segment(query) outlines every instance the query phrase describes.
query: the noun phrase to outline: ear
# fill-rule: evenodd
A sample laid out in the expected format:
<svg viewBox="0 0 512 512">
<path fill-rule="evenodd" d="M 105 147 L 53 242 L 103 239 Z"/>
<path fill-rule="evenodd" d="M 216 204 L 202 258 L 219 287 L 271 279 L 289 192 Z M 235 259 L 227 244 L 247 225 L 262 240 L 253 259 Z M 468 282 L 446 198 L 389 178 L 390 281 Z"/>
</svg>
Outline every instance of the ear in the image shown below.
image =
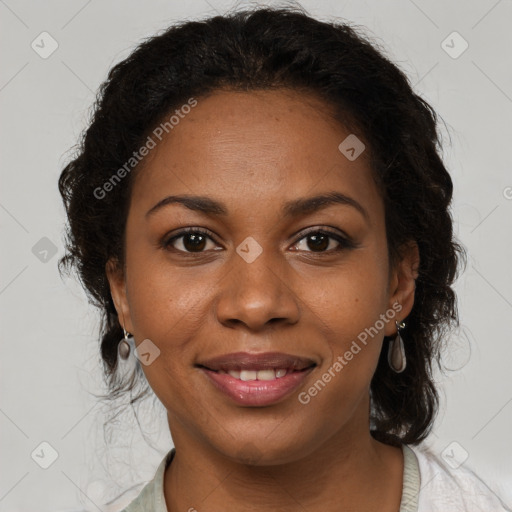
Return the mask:
<svg viewBox="0 0 512 512">
<path fill-rule="evenodd" d="M 389 308 L 397 311 L 395 319 L 399 322 L 405 319 L 410 313 L 414 304 L 415 292 L 415 281 L 418 276 L 419 262 L 420 264 L 419 249 L 417 243 L 413 241 L 409 241 L 402 246 L 399 252 L 400 256 L 399 260 L 390 272 L 389 291 Z M 394 321 L 386 323 L 385 336 L 394 336 L 396 333 L 396 326 Z M 402 307 L 398 312 L 397 304 Z"/>
<path fill-rule="evenodd" d="M 129 304 L 127 298 L 125 277 L 124 272 L 118 260 L 112 258 L 106 263 L 105 270 L 109 283 L 111 294 L 118 316 L 120 325 L 128 332 L 133 333 L 133 327 L 131 319 Z"/>
</svg>

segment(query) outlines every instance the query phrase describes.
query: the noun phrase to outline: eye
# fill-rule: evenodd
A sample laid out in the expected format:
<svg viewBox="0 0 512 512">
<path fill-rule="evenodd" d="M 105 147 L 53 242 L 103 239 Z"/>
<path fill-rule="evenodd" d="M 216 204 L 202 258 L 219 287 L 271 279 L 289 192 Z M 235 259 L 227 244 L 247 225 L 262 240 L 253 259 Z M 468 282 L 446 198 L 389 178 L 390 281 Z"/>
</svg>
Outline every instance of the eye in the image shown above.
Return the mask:
<svg viewBox="0 0 512 512">
<path fill-rule="evenodd" d="M 315 228 L 309 231 L 298 240 L 293 247 L 299 248 L 294 250 L 303 250 L 307 252 L 322 253 L 328 253 L 354 247 L 353 243 L 350 239 L 339 234 L 325 229 Z M 170 238 L 163 240 L 161 244 L 166 250 L 174 250 L 184 253 L 201 253 L 213 248 L 208 248 L 209 240 L 215 248 L 216 245 L 209 231 L 199 228 L 188 228 L 181 231 Z M 303 242 L 305 240 L 305 248 Z M 300 247 L 301 243 L 304 247 Z"/>
<path fill-rule="evenodd" d="M 297 249 L 299 250 L 307 250 L 304 246 L 310 250 L 306 252 L 329 252 L 339 251 L 345 248 L 352 248 L 354 245 L 349 239 L 344 237 L 339 234 L 323 229 L 314 228 L 308 232 L 297 242 L 294 247 L 298 247 L 303 241 L 306 241 L 302 248 Z"/>
<path fill-rule="evenodd" d="M 193 228 L 187 229 L 181 231 L 172 237 L 163 241 L 162 244 L 166 249 L 174 249 L 181 252 L 190 253 L 200 253 L 205 251 L 208 241 L 212 242 L 214 246 L 216 245 L 208 231 L 198 228 Z"/>
</svg>

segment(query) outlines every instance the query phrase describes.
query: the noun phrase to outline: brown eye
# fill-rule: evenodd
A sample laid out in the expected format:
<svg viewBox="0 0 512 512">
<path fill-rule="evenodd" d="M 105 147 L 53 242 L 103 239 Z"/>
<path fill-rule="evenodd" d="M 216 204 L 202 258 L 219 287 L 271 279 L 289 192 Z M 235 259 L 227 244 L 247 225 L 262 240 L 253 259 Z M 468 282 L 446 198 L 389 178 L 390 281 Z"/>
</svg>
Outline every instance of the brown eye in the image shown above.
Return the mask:
<svg viewBox="0 0 512 512">
<path fill-rule="evenodd" d="M 163 244 L 166 249 L 174 249 L 181 252 L 190 253 L 200 253 L 204 251 L 210 241 L 215 245 L 211 237 L 204 231 L 197 229 L 183 231 L 164 242 Z"/>
<path fill-rule="evenodd" d="M 318 251 L 316 250 L 323 251 L 328 248 L 329 244 L 330 237 L 322 234 L 315 235 L 309 235 L 305 238 L 308 240 L 307 245 L 311 250 Z"/>
<path fill-rule="evenodd" d="M 338 251 L 345 248 L 353 247 L 353 244 L 347 239 L 336 233 L 316 229 L 318 230 L 311 231 L 301 238 L 295 245 L 298 249 L 296 250 L 304 250 L 307 252 L 316 252 L 318 253 Z M 299 246 L 303 241 L 307 242 L 303 243 L 302 247 Z"/>
</svg>

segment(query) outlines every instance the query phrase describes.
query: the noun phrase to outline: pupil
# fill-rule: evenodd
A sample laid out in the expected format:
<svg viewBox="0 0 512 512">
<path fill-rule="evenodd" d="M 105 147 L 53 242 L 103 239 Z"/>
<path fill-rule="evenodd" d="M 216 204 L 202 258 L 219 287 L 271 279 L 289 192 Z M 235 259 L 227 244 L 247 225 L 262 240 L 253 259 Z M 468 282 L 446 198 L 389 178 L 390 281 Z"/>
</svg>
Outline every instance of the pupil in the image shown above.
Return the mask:
<svg viewBox="0 0 512 512">
<path fill-rule="evenodd" d="M 311 235 L 308 237 L 308 248 L 313 249 L 326 249 L 328 246 L 329 240 L 328 242 L 328 237 L 322 234 L 318 234 L 320 235 Z M 310 240 L 313 240 L 313 244 L 309 243 Z"/>
<path fill-rule="evenodd" d="M 185 248 L 189 251 L 201 250 L 204 249 L 205 239 L 204 235 L 198 234 L 192 234 L 185 235 L 183 243 Z"/>
</svg>

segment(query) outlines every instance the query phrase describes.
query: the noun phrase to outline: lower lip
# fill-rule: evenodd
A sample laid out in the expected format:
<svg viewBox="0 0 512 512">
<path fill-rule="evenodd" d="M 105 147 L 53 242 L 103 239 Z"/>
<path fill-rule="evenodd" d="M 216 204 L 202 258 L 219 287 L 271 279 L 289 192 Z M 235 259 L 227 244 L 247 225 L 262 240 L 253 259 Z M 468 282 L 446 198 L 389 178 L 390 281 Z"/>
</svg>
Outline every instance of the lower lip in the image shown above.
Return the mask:
<svg viewBox="0 0 512 512">
<path fill-rule="evenodd" d="M 228 374 L 222 374 L 203 368 L 201 369 L 204 373 L 215 386 L 234 401 L 241 405 L 248 406 L 265 406 L 274 404 L 280 401 L 290 394 L 302 384 L 314 367 L 305 370 L 294 372 L 287 374 L 283 377 L 274 379 L 269 381 L 258 380 L 250 381 L 242 381 L 233 377 Z"/>
</svg>

